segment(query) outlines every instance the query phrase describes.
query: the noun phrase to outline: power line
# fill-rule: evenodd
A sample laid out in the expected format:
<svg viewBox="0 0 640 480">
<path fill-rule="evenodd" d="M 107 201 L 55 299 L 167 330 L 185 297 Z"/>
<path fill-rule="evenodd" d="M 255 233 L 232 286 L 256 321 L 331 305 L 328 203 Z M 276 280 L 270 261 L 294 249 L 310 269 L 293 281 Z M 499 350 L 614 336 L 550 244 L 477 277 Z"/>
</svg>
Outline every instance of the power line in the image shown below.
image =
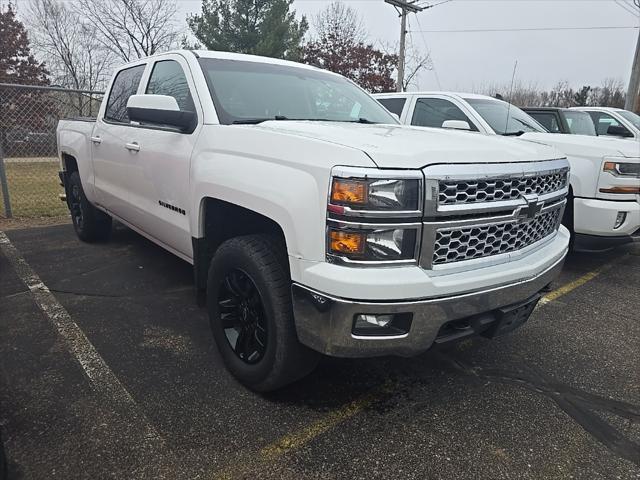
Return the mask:
<svg viewBox="0 0 640 480">
<path fill-rule="evenodd" d="M 588 27 L 545 27 L 523 28 L 490 29 L 471 29 L 449 30 L 418 30 L 418 32 L 425 33 L 474 33 L 497 32 L 511 32 L 534 31 L 555 31 L 578 30 L 603 30 L 626 29 L 639 29 L 639 26 L 590 26 Z"/>
<path fill-rule="evenodd" d="M 431 64 L 435 79 L 439 90 L 443 90 L 442 89 L 440 81 L 439 76 L 436 69 L 435 61 L 433 57 L 430 49 L 427 42 L 424 33 L 426 32 L 422 28 L 417 15 L 416 16 L 416 21 L 420 30 L 416 31 L 420 33 L 426 50 L 429 57 L 431 61 Z"/>
</svg>

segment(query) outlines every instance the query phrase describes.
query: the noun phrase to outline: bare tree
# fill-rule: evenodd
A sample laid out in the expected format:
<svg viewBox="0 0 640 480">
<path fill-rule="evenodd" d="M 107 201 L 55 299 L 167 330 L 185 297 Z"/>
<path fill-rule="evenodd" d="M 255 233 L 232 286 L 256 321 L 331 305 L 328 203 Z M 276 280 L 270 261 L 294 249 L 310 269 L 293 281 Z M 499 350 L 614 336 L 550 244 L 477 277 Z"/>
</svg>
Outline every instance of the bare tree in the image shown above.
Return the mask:
<svg viewBox="0 0 640 480">
<path fill-rule="evenodd" d="M 107 69 L 110 65 L 111 55 L 103 50 L 96 38 L 96 31 L 92 27 L 82 23 L 76 14 L 68 9 L 65 4 L 56 0 L 32 0 L 29 7 L 26 22 L 29 28 L 32 41 L 38 52 L 48 64 L 51 72 L 53 83 L 65 87 L 84 90 L 93 90 L 103 87 L 107 77 L 110 73 Z"/>
<path fill-rule="evenodd" d="M 31 37 L 39 57 L 47 63 L 53 83 L 68 88 L 93 91 L 104 89 L 111 71 L 113 55 L 104 49 L 97 38 L 97 32 L 92 26 L 82 22 L 80 17 L 58 0 L 32 0 L 26 14 Z M 82 114 L 91 113 L 91 104 L 94 100 L 89 96 L 78 93 L 74 107 Z"/>
<path fill-rule="evenodd" d="M 421 51 L 416 47 L 411 38 L 409 38 L 406 45 L 405 56 L 405 73 L 403 81 L 403 91 L 407 91 L 412 86 L 417 88 L 419 84 L 419 74 L 426 69 L 428 71 L 433 70 L 433 63 L 430 55 Z M 398 44 L 385 44 L 381 42 L 382 50 L 389 55 L 396 55 L 399 50 Z"/>
<path fill-rule="evenodd" d="M 340 39 L 346 43 L 353 44 L 365 43 L 368 37 L 368 33 L 361 18 L 359 16 L 356 10 L 346 5 L 340 1 L 334 1 L 313 17 L 312 24 L 315 30 L 315 33 L 319 40 L 334 39 Z"/>
<path fill-rule="evenodd" d="M 181 32 L 176 23 L 177 4 L 175 0 L 78 0 L 74 4 L 76 11 L 100 34 L 96 37 L 100 43 L 114 54 L 126 62 L 154 54 L 158 52 L 172 48 L 179 43 Z"/>
<path fill-rule="evenodd" d="M 410 86 L 418 86 L 418 76 L 421 71 L 426 70 L 433 70 L 433 63 L 429 54 L 418 51 L 415 47 L 412 42 L 409 42 L 406 49 L 405 60 L 405 72 L 403 82 L 403 91 L 407 91 Z"/>
</svg>

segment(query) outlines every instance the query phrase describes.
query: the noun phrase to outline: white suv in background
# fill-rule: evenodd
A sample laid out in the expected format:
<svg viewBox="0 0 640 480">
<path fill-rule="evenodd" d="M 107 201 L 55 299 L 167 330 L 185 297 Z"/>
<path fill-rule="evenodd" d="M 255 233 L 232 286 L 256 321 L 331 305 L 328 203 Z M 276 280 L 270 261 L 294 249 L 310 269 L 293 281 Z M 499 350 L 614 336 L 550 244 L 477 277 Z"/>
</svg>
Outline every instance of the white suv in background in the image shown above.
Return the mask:
<svg viewBox="0 0 640 480">
<path fill-rule="evenodd" d="M 597 135 L 604 136 L 609 136 L 632 139 L 640 141 L 640 116 L 630 111 L 618 108 L 606 107 L 573 107 L 572 110 L 577 110 L 587 112 L 591 117 L 595 126 Z"/>
<path fill-rule="evenodd" d="M 573 233 L 574 249 L 585 251 L 599 251 L 640 239 L 640 140 L 550 133 L 529 115 L 515 106 L 485 95 L 444 92 L 411 92 L 374 95 L 386 108 L 400 117 L 402 123 L 417 126 L 464 130 L 490 135 L 512 136 L 520 139 L 556 147 L 566 155 L 571 165 L 570 181 L 571 187 L 568 204 L 563 222 Z"/>
</svg>

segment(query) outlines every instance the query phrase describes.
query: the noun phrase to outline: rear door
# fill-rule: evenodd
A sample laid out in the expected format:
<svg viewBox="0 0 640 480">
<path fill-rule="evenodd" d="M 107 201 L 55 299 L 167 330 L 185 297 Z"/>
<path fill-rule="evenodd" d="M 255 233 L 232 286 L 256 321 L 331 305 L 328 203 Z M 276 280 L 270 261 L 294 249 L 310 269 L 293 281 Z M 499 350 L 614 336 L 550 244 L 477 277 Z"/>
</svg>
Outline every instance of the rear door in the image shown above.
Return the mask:
<svg viewBox="0 0 640 480">
<path fill-rule="evenodd" d="M 137 146 L 137 151 L 130 159 L 130 181 L 136 186 L 130 190 L 132 207 L 131 218 L 135 225 L 174 252 L 184 257 L 192 258 L 192 249 L 189 218 L 190 213 L 190 163 L 196 140 L 201 127 L 203 115 L 188 64 L 180 54 L 170 54 L 150 63 L 148 75 L 143 79 L 141 93 L 146 94 L 167 95 L 175 98 L 181 111 L 196 111 L 199 120 L 197 126 L 193 132 L 182 132 L 174 127 L 158 124 L 140 124 L 132 128 L 129 137 Z"/>
<path fill-rule="evenodd" d="M 134 217 L 130 193 L 135 184 L 132 180 L 136 167 L 135 158 L 137 154 L 134 144 L 135 140 L 134 136 L 135 128 L 131 126 L 126 107 L 129 97 L 137 93 L 147 64 L 142 61 L 140 64 L 129 66 L 117 72 L 111 86 L 106 102 L 106 106 L 99 115 L 91 138 L 97 202 L 110 212 L 127 221 L 131 222 Z"/>
</svg>

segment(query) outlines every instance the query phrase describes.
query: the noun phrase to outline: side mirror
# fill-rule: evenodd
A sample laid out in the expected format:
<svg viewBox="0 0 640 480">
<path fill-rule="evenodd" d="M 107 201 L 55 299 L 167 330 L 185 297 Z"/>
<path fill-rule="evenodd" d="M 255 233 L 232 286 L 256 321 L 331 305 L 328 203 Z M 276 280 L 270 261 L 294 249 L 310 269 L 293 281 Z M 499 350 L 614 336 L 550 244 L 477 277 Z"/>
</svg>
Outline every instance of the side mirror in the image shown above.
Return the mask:
<svg viewBox="0 0 640 480">
<path fill-rule="evenodd" d="M 442 123 L 442 128 L 461 130 L 465 130 L 469 131 L 472 129 L 467 121 L 457 120 L 447 120 Z"/>
<path fill-rule="evenodd" d="M 174 127 L 186 133 L 191 133 L 195 129 L 197 122 L 197 116 L 195 112 L 187 111 L 180 111 L 178 104 L 175 98 L 170 96 L 145 94 L 146 95 L 132 95 L 127 102 L 127 112 L 131 121 L 138 122 L 145 124 L 150 124 Z"/>
<path fill-rule="evenodd" d="M 633 137 L 633 135 L 626 127 L 619 125 L 618 126 L 610 125 L 607 130 L 607 135 L 617 136 L 624 137 Z"/>
<path fill-rule="evenodd" d="M 390 112 L 391 116 L 393 116 L 399 123 L 400 121 L 400 116 L 398 114 Z"/>
</svg>

